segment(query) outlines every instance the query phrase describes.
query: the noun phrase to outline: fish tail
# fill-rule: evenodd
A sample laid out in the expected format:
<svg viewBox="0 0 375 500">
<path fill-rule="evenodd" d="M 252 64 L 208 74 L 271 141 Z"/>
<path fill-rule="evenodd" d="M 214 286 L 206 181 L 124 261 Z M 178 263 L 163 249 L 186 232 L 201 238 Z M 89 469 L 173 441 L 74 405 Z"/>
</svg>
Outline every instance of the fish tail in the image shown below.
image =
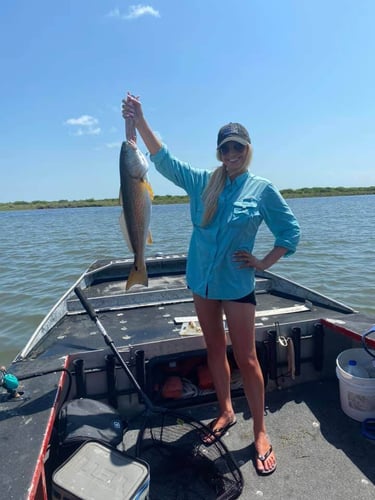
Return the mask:
<svg viewBox="0 0 375 500">
<path fill-rule="evenodd" d="M 153 244 L 153 240 L 151 231 L 148 231 L 147 240 L 146 239 L 147 244 Z"/>
<path fill-rule="evenodd" d="M 127 282 L 126 286 L 126 290 L 130 289 L 133 286 L 137 284 L 145 286 L 148 286 L 148 276 L 146 266 L 138 267 L 134 264 L 130 272 Z"/>
</svg>

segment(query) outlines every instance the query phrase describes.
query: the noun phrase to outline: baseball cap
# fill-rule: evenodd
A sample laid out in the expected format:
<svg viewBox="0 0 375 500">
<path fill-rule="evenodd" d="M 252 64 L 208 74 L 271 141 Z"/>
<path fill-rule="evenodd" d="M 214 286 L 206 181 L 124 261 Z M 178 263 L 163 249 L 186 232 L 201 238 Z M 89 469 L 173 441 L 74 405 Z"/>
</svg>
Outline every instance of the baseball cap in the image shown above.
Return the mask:
<svg viewBox="0 0 375 500">
<path fill-rule="evenodd" d="M 250 136 L 249 136 L 248 132 L 245 127 L 238 123 L 231 122 L 221 127 L 218 134 L 217 143 L 217 149 L 227 142 L 232 141 L 238 142 L 244 145 L 251 144 Z"/>
</svg>

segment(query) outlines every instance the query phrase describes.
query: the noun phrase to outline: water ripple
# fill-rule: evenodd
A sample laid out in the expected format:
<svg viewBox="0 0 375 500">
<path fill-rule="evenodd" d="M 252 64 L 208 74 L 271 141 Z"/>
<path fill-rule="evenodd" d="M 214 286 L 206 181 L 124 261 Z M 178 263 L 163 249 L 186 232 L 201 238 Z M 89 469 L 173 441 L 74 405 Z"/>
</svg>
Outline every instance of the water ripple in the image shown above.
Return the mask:
<svg viewBox="0 0 375 500">
<path fill-rule="evenodd" d="M 12 212 L 0 212 L 0 224 L 2 236 L 0 243 L 0 343 L 2 352 L 16 351 L 20 350 L 44 316 L 66 290 L 95 259 L 130 256 L 118 226 L 120 207 L 43 210 Z M 298 218 L 302 228 L 302 237 L 297 253 L 290 258 L 284 259 L 273 267 L 274 271 L 306 286 L 350 305 L 358 310 L 375 315 L 374 286 L 375 280 L 375 249 L 373 236 L 375 232 L 375 196 L 353 196 L 347 197 L 301 199 L 289 200 L 290 205 Z M 151 230 L 153 235 L 153 245 L 147 248 L 147 255 L 154 255 L 158 252 L 186 253 L 191 229 L 188 205 L 153 206 Z M 255 255 L 262 256 L 273 244 L 273 239 L 266 227 L 260 231 L 255 250 Z"/>
</svg>

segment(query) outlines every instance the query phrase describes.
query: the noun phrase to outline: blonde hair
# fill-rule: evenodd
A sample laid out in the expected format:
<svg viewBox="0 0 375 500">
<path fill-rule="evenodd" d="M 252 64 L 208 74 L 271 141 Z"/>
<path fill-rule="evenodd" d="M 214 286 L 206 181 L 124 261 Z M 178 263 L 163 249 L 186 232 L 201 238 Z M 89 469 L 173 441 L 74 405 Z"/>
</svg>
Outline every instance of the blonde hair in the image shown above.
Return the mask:
<svg viewBox="0 0 375 500">
<path fill-rule="evenodd" d="M 218 198 L 226 183 L 227 175 L 226 167 L 223 164 L 214 170 L 206 187 L 203 194 L 203 200 L 205 208 L 201 225 L 204 227 L 208 226 L 211 222 L 217 211 Z M 251 145 L 247 144 L 247 152 L 244 163 L 239 173 L 244 173 L 248 168 L 251 162 L 253 150 Z M 216 150 L 216 156 L 219 161 L 222 161 L 220 150 Z"/>
</svg>

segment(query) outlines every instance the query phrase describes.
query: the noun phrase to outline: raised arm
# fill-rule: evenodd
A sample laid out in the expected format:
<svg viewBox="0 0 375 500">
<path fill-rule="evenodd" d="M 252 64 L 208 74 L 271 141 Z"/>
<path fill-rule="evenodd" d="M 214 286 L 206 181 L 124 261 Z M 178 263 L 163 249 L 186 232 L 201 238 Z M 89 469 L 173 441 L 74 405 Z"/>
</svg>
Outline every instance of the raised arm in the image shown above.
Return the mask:
<svg viewBox="0 0 375 500">
<path fill-rule="evenodd" d="M 157 153 L 160 149 L 162 145 L 160 140 L 156 136 L 152 130 L 144 117 L 141 103 L 138 97 L 128 93 L 127 98 L 122 101 L 122 115 L 124 119 L 129 118 L 133 119 L 135 126 L 142 138 L 150 154 L 153 155 Z"/>
</svg>

